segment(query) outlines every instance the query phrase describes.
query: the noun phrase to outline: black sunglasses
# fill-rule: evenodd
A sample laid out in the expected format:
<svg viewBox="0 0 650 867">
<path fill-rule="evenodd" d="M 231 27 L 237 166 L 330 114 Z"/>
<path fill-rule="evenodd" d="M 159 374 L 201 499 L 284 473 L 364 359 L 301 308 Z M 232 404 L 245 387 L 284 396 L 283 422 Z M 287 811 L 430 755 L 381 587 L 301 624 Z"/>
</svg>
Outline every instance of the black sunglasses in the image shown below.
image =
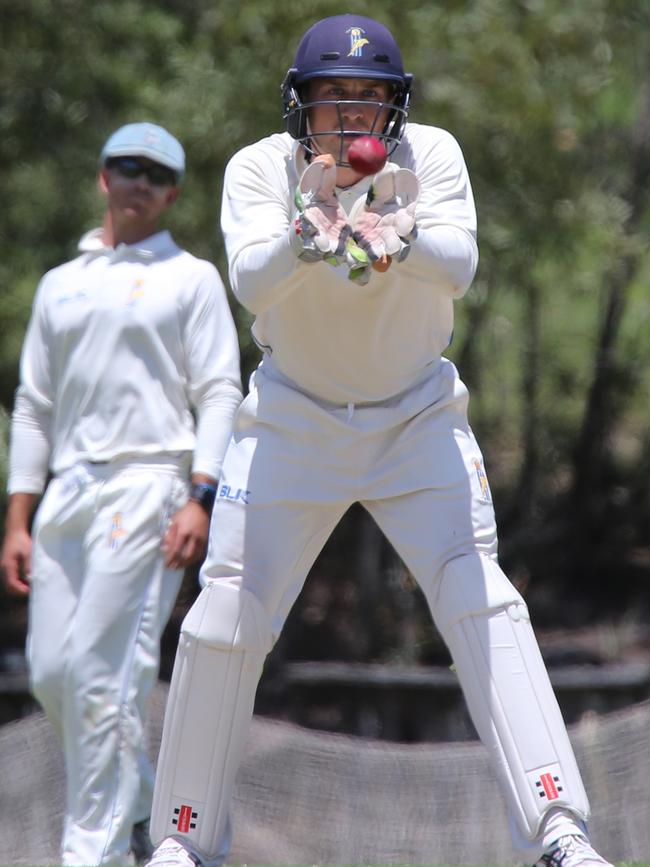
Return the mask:
<svg viewBox="0 0 650 867">
<path fill-rule="evenodd" d="M 176 174 L 172 169 L 157 163 L 145 164 L 135 157 L 125 156 L 118 156 L 107 159 L 105 164 L 107 168 L 115 168 L 123 177 L 134 179 L 144 174 L 152 185 L 161 186 L 174 186 L 177 182 L 177 178 Z"/>
</svg>

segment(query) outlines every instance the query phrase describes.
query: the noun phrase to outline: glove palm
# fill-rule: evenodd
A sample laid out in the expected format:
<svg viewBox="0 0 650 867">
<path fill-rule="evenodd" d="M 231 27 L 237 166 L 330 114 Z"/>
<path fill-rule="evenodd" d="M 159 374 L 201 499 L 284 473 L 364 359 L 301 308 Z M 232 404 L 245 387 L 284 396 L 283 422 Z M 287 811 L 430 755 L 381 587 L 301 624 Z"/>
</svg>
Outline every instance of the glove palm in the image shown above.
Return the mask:
<svg viewBox="0 0 650 867">
<path fill-rule="evenodd" d="M 300 242 L 298 256 L 305 261 L 313 262 L 323 259 L 334 264 L 343 260 L 347 241 L 351 234 L 348 217 L 338 201 L 335 191 L 336 181 L 336 165 L 333 157 L 326 155 L 315 158 L 302 174 L 295 196 L 295 202 L 298 212 L 295 224 L 296 235 Z"/>
<path fill-rule="evenodd" d="M 397 256 L 398 261 L 403 261 L 410 249 L 409 239 L 415 236 L 415 212 L 420 193 L 420 184 L 415 174 L 409 169 L 399 168 L 392 165 L 376 176 L 366 196 L 359 199 L 353 207 L 349 218 L 352 229 L 352 237 L 348 244 L 348 262 L 351 268 L 351 278 L 364 282 L 368 281 L 370 267 L 374 266 L 378 270 L 386 270 L 391 262 L 391 257 Z"/>
</svg>

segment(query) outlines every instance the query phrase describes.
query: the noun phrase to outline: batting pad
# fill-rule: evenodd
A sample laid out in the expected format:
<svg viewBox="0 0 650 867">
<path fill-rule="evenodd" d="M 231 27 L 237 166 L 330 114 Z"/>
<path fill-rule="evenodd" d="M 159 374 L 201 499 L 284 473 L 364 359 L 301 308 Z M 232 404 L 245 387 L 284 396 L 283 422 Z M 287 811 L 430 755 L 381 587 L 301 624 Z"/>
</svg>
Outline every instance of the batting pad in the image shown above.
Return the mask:
<svg viewBox="0 0 650 867">
<path fill-rule="evenodd" d="M 492 757 L 497 777 L 511 815 L 526 836 L 532 839 L 538 835 L 545 814 L 553 808 L 564 807 L 585 821 L 589 815 L 589 804 L 565 726 L 530 622 L 527 605 L 494 560 L 484 555 L 474 554 L 454 559 L 445 567 L 432 613 L 452 655 L 464 695 L 477 732 Z"/>
<path fill-rule="evenodd" d="M 265 657 L 272 645 L 271 631 L 266 612 L 255 596 L 235 585 L 215 580 L 206 585 L 184 619 L 169 692 L 158 764 L 151 823 L 151 836 L 156 845 L 169 836 L 178 837 L 207 864 L 227 852 L 229 831 L 228 812 L 236 774 L 242 755 L 252 715 L 256 690 Z"/>
</svg>

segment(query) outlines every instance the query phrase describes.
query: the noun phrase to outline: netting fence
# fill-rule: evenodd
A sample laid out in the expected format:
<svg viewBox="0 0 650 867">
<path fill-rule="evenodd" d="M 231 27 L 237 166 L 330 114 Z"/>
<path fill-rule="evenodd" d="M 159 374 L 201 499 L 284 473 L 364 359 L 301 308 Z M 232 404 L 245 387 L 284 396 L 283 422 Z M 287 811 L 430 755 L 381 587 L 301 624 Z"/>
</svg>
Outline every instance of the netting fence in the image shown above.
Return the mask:
<svg viewBox="0 0 650 867">
<path fill-rule="evenodd" d="M 322 733 L 258 717 L 253 722 L 246 757 L 240 771 L 233 809 L 235 835 L 230 864 L 504 864 L 512 862 L 504 809 L 483 746 L 476 741 L 407 745 Z M 591 835 L 595 846 L 611 861 L 650 861 L 650 702 L 641 702 L 622 711 L 587 717 L 569 729 L 592 805 Z M 57 864 L 65 791 L 62 757 L 55 736 L 43 715 L 36 713 L 0 728 L 0 864 Z M 152 697 L 149 733 L 151 755 L 157 755 L 167 686 L 160 683 Z"/>
</svg>

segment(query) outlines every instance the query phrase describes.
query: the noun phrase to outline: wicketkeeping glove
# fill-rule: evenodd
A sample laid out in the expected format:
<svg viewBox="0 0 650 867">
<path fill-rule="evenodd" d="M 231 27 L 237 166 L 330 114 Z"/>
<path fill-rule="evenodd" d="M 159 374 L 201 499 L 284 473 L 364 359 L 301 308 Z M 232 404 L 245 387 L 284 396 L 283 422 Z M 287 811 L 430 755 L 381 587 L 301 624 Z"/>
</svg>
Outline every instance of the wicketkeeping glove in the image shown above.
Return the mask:
<svg viewBox="0 0 650 867">
<path fill-rule="evenodd" d="M 335 193 L 336 177 L 336 165 L 332 156 L 324 155 L 315 158 L 302 174 L 295 196 L 295 202 L 298 212 L 295 222 L 295 247 L 299 258 L 305 261 L 312 262 L 324 259 L 332 264 L 338 264 L 345 259 L 345 251 L 346 243 L 351 234 L 348 217 L 338 201 Z"/>
<path fill-rule="evenodd" d="M 375 177 L 367 194 L 356 202 L 352 209 L 349 219 L 352 230 L 352 239 L 348 242 L 347 255 L 351 279 L 365 284 L 368 280 L 370 267 L 385 272 L 395 256 L 399 263 L 405 259 L 410 249 L 410 240 L 416 233 L 415 212 L 420 193 L 420 184 L 415 174 L 410 170 L 391 165 Z"/>
</svg>

